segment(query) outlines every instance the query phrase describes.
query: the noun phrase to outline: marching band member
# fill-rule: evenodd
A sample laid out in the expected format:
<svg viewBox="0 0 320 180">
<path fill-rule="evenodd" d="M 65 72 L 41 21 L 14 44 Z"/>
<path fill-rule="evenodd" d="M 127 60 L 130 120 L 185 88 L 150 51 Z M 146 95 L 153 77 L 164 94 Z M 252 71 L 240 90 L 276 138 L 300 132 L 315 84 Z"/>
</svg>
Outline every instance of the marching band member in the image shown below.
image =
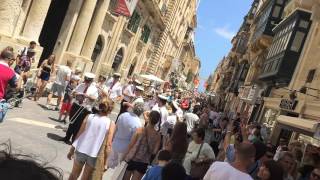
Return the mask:
<svg viewBox="0 0 320 180">
<path fill-rule="evenodd" d="M 77 86 L 73 93 L 75 97 L 74 103 L 72 105 L 70 113 L 70 122 L 66 135 L 62 140 L 66 143 L 69 143 L 70 138 L 72 137 L 72 142 L 73 142 L 76 136 L 85 117 L 92 112 L 92 109 L 95 103 L 98 98 L 98 90 L 96 86 L 95 86 L 93 82 L 95 77 L 95 75 L 91 73 L 85 73 L 84 78 L 84 82 Z"/>
</svg>

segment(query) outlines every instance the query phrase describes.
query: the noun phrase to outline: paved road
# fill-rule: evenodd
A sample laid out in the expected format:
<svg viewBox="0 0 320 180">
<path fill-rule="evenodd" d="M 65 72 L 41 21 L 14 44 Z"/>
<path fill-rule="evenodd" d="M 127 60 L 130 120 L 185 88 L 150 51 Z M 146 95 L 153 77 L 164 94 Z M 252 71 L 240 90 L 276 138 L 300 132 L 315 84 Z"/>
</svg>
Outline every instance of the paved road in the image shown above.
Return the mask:
<svg viewBox="0 0 320 180">
<path fill-rule="evenodd" d="M 45 99 L 40 99 L 39 103 L 25 99 L 21 108 L 15 108 L 9 111 L 4 122 L 0 126 L 0 142 L 2 143 L 10 140 L 13 152 L 20 153 L 29 154 L 44 163 L 49 163 L 49 166 L 53 166 L 61 169 L 64 174 L 64 179 L 67 179 L 70 173 L 72 166 L 72 161 L 69 161 L 66 157 L 69 150 L 70 146 L 56 140 L 66 135 L 60 127 L 64 125 L 57 121 L 58 115 L 58 111 L 49 111 L 44 109 Z M 119 111 L 119 105 L 117 105 L 111 115 L 110 114 L 111 119 L 115 119 L 117 114 Z"/>
</svg>

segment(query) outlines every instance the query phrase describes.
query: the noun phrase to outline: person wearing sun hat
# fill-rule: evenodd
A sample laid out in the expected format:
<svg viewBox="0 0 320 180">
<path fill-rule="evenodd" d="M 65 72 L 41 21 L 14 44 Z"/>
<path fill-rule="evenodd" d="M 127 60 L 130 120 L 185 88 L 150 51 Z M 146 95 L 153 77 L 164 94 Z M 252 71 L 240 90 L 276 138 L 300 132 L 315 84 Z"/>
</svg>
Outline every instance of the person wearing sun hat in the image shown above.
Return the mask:
<svg viewBox="0 0 320 180">
<path fill-rule="evenodd" d="M 125 102 L 124 105 L 130 108 L 135 107 L 133 106 L 137 103 L 141 103 L 144 104 L 144 100 L 142 96 L 142 95 L 144 91 L 144 87 L 140 86 L 137 86 L 135 89 L 135 97 L 130 101 L 132 102 Z"/>
<path fill-rule="evenodd" d="M 114 102 L 119 102 L 121 100 L 122 96 L 122 86 L 120 82 L 121 74 L 117 73 L 114 73 L 112 78 L 109 80 L 108 80 L 106 84 L 108 91 L 109 98 Z"/>
<path fill-rule="evenodd" d="M 128 111 L 128 105 L 134 100 L 136 96 L 135 93 L 136 87 L 142 84 L 139 80 L 135 79 L 131 79 L 128 84 L 123 88 L 123 93 L 122 91 L 123 97 L 123 98 L 121 102 L 121 105 L 119 113 L 117 117 L 117 119 L 123 113 Z"/>
<path fill-rule="evenodd" d="M 84 76 L 84 82 L 77 86 L 74 91 L 73 93 L 75 97 L 74 102 L 72 105 L 70 112 L 70 123 L 65 137 L 60 140 L 64 141 L 65 143 L 69 143 L 70 138 L 72 137 L 72 142 L 74 141 L 83 121 L 87 115 L 91 113 L 96 100 L 98 99 L 99 93 L 97 88 L 93 82 L 95 77 L 95 75 L 91 73 L 85 73 Z"/>
<path fill-rule="evenodd" d="M 166 106 L 168 98 L 168 97 L 163 94 L 159 94 L 157 97 L 157 103 L 152 109 L 152 111 L 156 111 L 160 112 L 161 116 L 161 120 L 158 125 L 157 130 L 160 131 L 161 131 L 162 124 L 166 122 L 169 114 L 167 109 Z M 161 132 L 161 134 L 164 134 L 164 132 Z"/>
</svg>

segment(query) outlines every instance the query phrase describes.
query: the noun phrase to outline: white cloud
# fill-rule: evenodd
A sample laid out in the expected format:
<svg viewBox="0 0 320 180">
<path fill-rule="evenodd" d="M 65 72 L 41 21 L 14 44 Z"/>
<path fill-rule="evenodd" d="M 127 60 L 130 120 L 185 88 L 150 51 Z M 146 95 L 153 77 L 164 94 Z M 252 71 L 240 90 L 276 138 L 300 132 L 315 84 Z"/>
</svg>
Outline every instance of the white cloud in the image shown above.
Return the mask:
<svg viewBox="0 0 320 180">
<path fill-rule="evenodd" d="M 214 28 L 215 33 L 224 38 L 231 40 L 234 36 L 236 33 L 234 31 L 230 30 L 228 26 L 223 26 L 225 27 L 220 27 Z"/>
</svg>

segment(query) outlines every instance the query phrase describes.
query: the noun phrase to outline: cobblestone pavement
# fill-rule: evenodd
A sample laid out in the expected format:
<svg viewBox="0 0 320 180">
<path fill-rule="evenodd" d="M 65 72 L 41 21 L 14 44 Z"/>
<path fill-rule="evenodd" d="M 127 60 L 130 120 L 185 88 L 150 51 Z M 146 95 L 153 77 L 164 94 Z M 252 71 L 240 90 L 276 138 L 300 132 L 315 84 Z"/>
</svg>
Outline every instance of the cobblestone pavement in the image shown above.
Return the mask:
<svg viewBox="0 0 320 180">
<path fill-rule="evenodd" d="M 18 153 L 28 154 L 44 163 L 49 163 L 49 166 L 60 168 L 64 174 L 64 179 L 67 179 L 71 171 L 72 165 L 72 161 L 69 161 L 66 157 L 69 150 L 70 146 L 56 140 L 66 135 L 65 133 L 61 128 L 65 125 L 57 121 L 58 115 L 57 111 L 46 110 L 44 107 L 45 102 L 45 98 L 41 98 L 39 102 L 35 102 L 27 99 L 25 99 L 21 108 L 16 108 L 9 110 L 4 122 L 0 126 L 0 141 L 1 143 L 10 141 L 12 147 L 12 151 Z M 116 106 L 110 117 L 114 120 L 119 110 L 119 106 Z M 107 177 L 103 178 L 107 180 Z"/>
</svg>

